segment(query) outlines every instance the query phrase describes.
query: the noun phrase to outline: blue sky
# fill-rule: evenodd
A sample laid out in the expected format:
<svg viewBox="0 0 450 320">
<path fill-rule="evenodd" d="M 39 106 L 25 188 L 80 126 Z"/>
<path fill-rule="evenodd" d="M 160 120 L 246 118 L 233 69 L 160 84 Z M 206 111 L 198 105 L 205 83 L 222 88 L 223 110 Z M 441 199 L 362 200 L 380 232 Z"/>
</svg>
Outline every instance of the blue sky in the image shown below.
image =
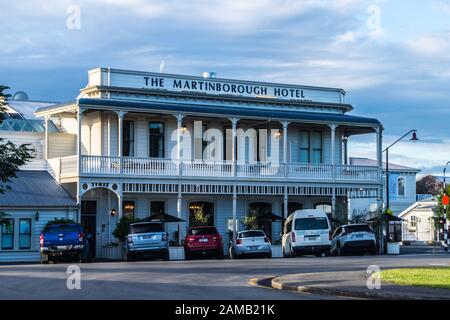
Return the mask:
<svg viewBox="0 0 450 320">
<path fill-rule="evenodd" d="M 385 125 L 385 143 L 391 142 L 410 129 L 418 129 L 419 143 L 401 142 L 390 151 L 392 162 L 421 168 L 423 173 L 440 173 L 443 165 L 450 157 L 448 122 L 450 118 L 450 0 L 349 0 L 333 1 L 317 0 L 293 1 L 285 0 L 169 1 L 121 0 L 38 0 L 15 1 L 0 0 L 0 42 L 0 83 L 12 87 L 11 92 L 25 90 L 31 99 L 53 101 L 73 100 L 86 82 L 87 70 L 99 66 L 109 66 L 117 68 L 158 71 L 161 60 L 165 61 L 165 72 L 198 75 L 205 71 L 216 71 L 220 77 L 325 86 L 342 87 L 347 91 L 347 102 L 354 106 L 353 114 L 376 117 Z M 350 155 L 374 157 L 374 136 L 364 136 L 350 140 Z M 67 9 L 74 5 L 80 9 L 80 29 L 69 29 L 66 21 L 72 17 Z"/>
</svg>

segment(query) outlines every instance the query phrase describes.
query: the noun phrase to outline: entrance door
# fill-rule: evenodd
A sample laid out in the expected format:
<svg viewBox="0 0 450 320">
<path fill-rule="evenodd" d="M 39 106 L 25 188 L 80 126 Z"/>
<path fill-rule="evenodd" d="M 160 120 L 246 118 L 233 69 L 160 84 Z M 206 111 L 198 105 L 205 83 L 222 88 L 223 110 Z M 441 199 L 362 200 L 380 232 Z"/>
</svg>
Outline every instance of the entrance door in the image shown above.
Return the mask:
<svg viewBox="0 0 450 320">
<path fill-rule="evenodd" d="M 93 259 L 96 255 L 96 201 L 82 201 L 81 206 L 81 225 L 83 226 L 85 233 L 85 237 L 89 234 L 92 236 L 88 240 L 90 248 L 90 254 Z"/>
<path fill-rule="evenodd" d="M 272 210 L 272 204 L 268 203 L 260 202 L 256 202 L 254 203 L 250 203 L 249 208 L 249 214 L 252 215 L 256 215 L 258 223 L 259 228 L 265 232 L 268 238 L 272 240 L 272 222 L 271 218 Z"/>
</svg>

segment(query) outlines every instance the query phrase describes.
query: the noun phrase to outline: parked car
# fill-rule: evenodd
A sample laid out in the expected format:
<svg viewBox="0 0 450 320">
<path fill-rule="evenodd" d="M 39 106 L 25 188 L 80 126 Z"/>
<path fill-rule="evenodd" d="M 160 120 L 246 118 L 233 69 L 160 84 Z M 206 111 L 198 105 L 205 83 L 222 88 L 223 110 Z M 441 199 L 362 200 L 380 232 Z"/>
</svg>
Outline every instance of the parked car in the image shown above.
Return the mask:
<svg viewBox="0 0 450 320">
<path fill-rule="evenodd" d="M 189 228 L 186 236 L 184 242 L 185 255 L 185 259 L 188 260 L 195 256 L 202 256 L 213 255 L 220 259 L 222 259 L 224 255 L 223 250 L 223 241 L 221 236 L 218 232 L 216 228 L 212 226 L 198 226 Z"/>
<path fill-rule="evenodd" d="M 54 224 L 47 227 L 40 235 L 40 249 L 41 263 L 46 264 L 50 262 L 57 262 L 63 260 L 77 260 L 80 262 L 91 262 L 89 242 L 88 239 L 89 235 L 85 235 L 82 225 L 76 224 Z"/>
<path fill-rule="evenodd" d="M 344 225 L 337 228 L 333 235 L 331 245 L 331 253 L 335 255 L 341 255 L 347 253 L 353 252 L 364 253 L 369 253 L 375 255 L 377 251 L 376 246 L 376 240 L 375 233 L 369 225 L 365 224 L 355 224 L 353 225 Z"/>
<path fill-rule="evenodd" d="M 293 213 L 286 219 L 283 230 L 282 245 L 283 257 L 291 257 L 297 255 L 310 254 L 314 254 L 317 256 L 321 256 L 324 254 L 329 254 L 331 246 L 330 235 L 330 225 L 328 217 L 324 210 L 318 209 L 308 209 L 304 210 L 298 210 Z"/>
<path fill-rule="evenodd" d="M 169 249 L 168 234 L 164 231 L 164 226 L 162 222 L 139 222 L 130 224 L 126 246 L 126 258 L 128 262 L 143 257 L 160 258 L 165 261 L 169 261 Z"/>
<path fill-rule="evenodd" d="M 266 258 L 271 258 L 272 256 L 271 244 L 270 241 L 266 235 L 263 230 L 251 230 L 247 231 L 242 231 L 238 232 L 235 240 L 230 247 L 230 258 L 234 259 L 246 256 L 262 256 Z"/>
</svg>

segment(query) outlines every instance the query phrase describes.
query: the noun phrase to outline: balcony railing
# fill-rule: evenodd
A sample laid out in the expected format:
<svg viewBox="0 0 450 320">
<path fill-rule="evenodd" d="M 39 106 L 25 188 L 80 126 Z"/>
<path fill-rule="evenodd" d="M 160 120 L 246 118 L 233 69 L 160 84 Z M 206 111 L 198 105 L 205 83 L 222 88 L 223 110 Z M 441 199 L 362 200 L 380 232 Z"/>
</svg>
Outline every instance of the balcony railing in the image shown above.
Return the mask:
<svg viewBox="0 0 450 320">
<path fill-rule="evenodd" d="M 81 173 L 97 175 L 116 175 L 120 174 L 138 176 L 164 176 L 175 177 L 179 175 L 186 177 L 233 178 L 233 165 L 232 161 L 181 160 L 180 164 L 177 160 L 165 159 L 124 157 L 121 161 L 120 157 L 92 156 L 81 156 Z M 246 163 L 236 162 L 236 177 L 248 179 L 277 180 L 285 179 L 295 181 L 330 181 L 334 180 L 345 182 L 368 182 L 379 183 L 381 176 L 381 171 L 378 167 L 366 166 L 338 165 L 334 166 L 334 172 L 332 165 L 316 164 L 305 164 L 291 163 L 287 164 L 279 163 L 274 164 L 257 162 L 253 163 Z"/>
</svg>

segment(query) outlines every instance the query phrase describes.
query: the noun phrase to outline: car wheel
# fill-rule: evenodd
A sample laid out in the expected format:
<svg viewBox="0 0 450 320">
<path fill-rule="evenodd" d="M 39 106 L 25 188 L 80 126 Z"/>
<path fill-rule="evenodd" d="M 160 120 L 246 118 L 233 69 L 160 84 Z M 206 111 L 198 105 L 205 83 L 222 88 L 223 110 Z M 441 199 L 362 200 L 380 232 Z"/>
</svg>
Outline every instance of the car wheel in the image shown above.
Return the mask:
<svg viewBox="0 0 450 320">
<path fill-rule="evenodd" d="M 267 253 L 265 257 L 267 259 L 271 259 L 272 257 L 272 253 Z"/>
<path fill-rule="evenodd" d="M 373 256 L 377 255 L 377 251 L 376 248 L 372 248 L 374 249 L 369 250 L 369 254 Z"/>
<path fill-rule="evenodd" d="M 322 257 L 322 253 L 316 253 L 315 256 L 318 257 Z"/>
<path fill-rule="evenodd" d="M 187 251 L 185 251 L 185 260 L 191 260 L 191 256 L 189 252 Z"/>
<path fill-rule="evenodd" d="M 337 256 L 341 256 L 342 254 L 342 252 L 340 244 L 338 243 L 336 247 L 336 254 Z"/>
<path fill-rule="evenodd" d="M 134 261 L 135 259 L 135 257 L 131 254 L 126 254 L 126 261 L 129 262 Z"/>
<path fill-rule="evenodd" d="M 163 261 L 169 261 L 170 259 L 169 251 L 167 251 L 163 253 Z"/>
<path fill-rule="evenodd" d="M 217 255 L 217 259 L 221 260 L 224 259 L 224 255 L 223 251 L 219 251 Z"/>
</svg>

